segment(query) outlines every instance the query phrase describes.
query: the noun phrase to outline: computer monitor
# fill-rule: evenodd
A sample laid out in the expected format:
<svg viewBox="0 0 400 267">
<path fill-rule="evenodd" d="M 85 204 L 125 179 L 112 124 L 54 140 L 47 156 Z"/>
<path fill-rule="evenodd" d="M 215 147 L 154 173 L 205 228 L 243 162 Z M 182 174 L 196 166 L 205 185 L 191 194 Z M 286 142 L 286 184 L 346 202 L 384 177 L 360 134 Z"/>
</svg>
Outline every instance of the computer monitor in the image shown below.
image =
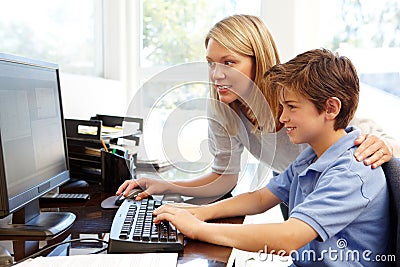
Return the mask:
<svg viewBox="0 0 400 267">
<path fill-rule="evenodd" d="M 49 237 L 57 235 L 70 227 L 75 219 L 75 214 L 64 212 L 40 212 L 39 205 L 39 197 L 56 188 L 69 180 L 67 149 L 62 108 L 58 65 L 0 53 L 0 219 L 12 214 L 12 222 L 0 223 L 0 236 Z"/>
</svg>

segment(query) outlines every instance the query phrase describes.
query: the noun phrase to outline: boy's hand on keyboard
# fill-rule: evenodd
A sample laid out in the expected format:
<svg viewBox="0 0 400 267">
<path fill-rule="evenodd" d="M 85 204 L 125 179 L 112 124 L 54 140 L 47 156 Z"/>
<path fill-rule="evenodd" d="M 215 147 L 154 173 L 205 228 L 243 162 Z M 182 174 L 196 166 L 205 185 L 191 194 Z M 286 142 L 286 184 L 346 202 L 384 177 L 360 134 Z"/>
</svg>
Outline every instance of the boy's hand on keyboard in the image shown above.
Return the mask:
<svg viewBox="0 0 400 267">
<path fill-rule="evenodd" d="M 198 219 L 202 221 L 204 221 L 206 220 L 206 216 L 204 216 L 208 213 L 204 210 L 206 206 L 190 204 L 188 203 L 170 203 L 166 205 L 170 205 L 170 206 L 182 209 L 186 209 L 187 210 Z"/>
<path fill-rule="evenodd" d="M 156 216 L 154 220 L 155 223 L 159 223 L 162 221 L 166 220 L 170 222 L 183 234 L 187 237 L 192 239 L 196 239 L 197 237 L 196 233 L 196 229 L 200 229 L 204 222 L 200 220 L 194 215 L 193 215 L 189 209 L 184 209 L 176 207 L 170 204 L 166 204 L 155 210 L 153 213 Z"/>
</svg>

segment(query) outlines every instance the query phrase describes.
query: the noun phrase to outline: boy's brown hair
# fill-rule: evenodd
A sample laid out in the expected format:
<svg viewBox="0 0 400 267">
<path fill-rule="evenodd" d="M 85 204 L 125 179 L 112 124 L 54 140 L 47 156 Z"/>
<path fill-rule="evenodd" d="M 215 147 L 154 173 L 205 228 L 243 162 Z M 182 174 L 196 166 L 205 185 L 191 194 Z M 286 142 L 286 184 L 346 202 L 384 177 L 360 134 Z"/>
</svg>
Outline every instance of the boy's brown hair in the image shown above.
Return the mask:
<svg viewBox="0 0 400 267">
<path fill-rule="evenodd" d="M 322 48 L 308 51 L 298 55 L 293 59 L 285 63 L 276 65 L 265 73 L 266 83 L 270 90 L 280 90 L 284 88 L 288 89 L 304 97 L 312 102 L 320 113 L 326 110 L 326 101 L 331 97 L 337 97 L 341 102 L 341 109 L 336 118 L 334 126 L 334 130 L 345 129 L 353 117 L 358 105 L 359 97 L 359 79 L 355 68 L 351 61 L 347 58 Z M 275 115 L 280 116 L 281 110 Z"/>
</svg>

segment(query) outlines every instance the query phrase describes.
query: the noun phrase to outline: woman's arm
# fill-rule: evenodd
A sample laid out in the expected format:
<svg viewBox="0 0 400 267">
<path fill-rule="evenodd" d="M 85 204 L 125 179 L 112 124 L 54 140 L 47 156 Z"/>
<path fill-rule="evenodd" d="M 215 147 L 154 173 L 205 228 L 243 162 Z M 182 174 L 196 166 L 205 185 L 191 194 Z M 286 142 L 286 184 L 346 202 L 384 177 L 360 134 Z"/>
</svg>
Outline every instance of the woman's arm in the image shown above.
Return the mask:
<svg viewBox="0 0 400 267">
<path fill-rule="evenodd" d="M 238 174 L 219 174 L 212 172 L 198 178 L 189 180 L 185 180 L 173 181 L 168 189 L 166 193 L 170 193 L 174 192 L 183 195 L 197 197 L 219 197 L 224 195 L 232 190 L 237 184 L 238 178 Z"/>
<path fill-rule="evenodd" d="M 122 194 L 127 195 L 133 188 L 140 187 L 145 191 L 137 195 L 136 199 L 139 200 L 147 197 L 153 194 L 178 193 L 182 195 L 198 197 L 219 197 L 224 195 L 230 191 L 236 186 L 238 178 L 238 174 L 219 174 L 212 172 L 198 178 L 185 181 L 167 181 L 162 179 L 152 178 L 147 178 L 145 177 L 133 180 L 127 180 L 121 185 L 116 193 L 118 195 Z"/>
</svg>

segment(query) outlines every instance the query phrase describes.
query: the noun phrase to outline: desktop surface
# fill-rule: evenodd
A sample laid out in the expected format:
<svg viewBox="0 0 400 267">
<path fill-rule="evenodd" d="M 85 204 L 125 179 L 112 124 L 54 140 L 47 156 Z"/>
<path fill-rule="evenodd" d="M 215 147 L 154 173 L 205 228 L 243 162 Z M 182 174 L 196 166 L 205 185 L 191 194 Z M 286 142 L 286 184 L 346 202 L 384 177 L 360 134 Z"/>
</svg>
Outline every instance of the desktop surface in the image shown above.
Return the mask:
<svg viewBox="0 0 400 267">
<path fill-rule="evenodd" d="M 113 195 L 112 193 L 102 192 L 102 187 L 99 185 L 92 185 L 88 188 L 82 188 L 82 193 L 90 193 L 90 199 L 85 202 L 56 202 L 52 203 L 46 202 L 41 202 L 41 210 L 51 210 L 68 211 L 74 213 L 77 217 L 75 222 L 68 232 L 72 235 L 72 239 L 81 237 L 88 234 L 97 236 L 101 238 L 110 232 L 113 220 L 118 209 L 103 209 L 100 205 L 103 200 Z M 196 240 L 192 240 L 185 238 L 184 250 L 178 254 L 178 265 L 193 266 L 226 266 L 232 249 L 228 247 L 214 245 Z M 72 249 L 76 251 L 80 249 L 88 249 L 92 245 L 94 249 L 98 248 L 98 243 L 81 242 L 83 243 L 72 243 Z M 232 218 L 219 220 L 215 222 L 243 223 L 243 217 Z"/>
</svg>

